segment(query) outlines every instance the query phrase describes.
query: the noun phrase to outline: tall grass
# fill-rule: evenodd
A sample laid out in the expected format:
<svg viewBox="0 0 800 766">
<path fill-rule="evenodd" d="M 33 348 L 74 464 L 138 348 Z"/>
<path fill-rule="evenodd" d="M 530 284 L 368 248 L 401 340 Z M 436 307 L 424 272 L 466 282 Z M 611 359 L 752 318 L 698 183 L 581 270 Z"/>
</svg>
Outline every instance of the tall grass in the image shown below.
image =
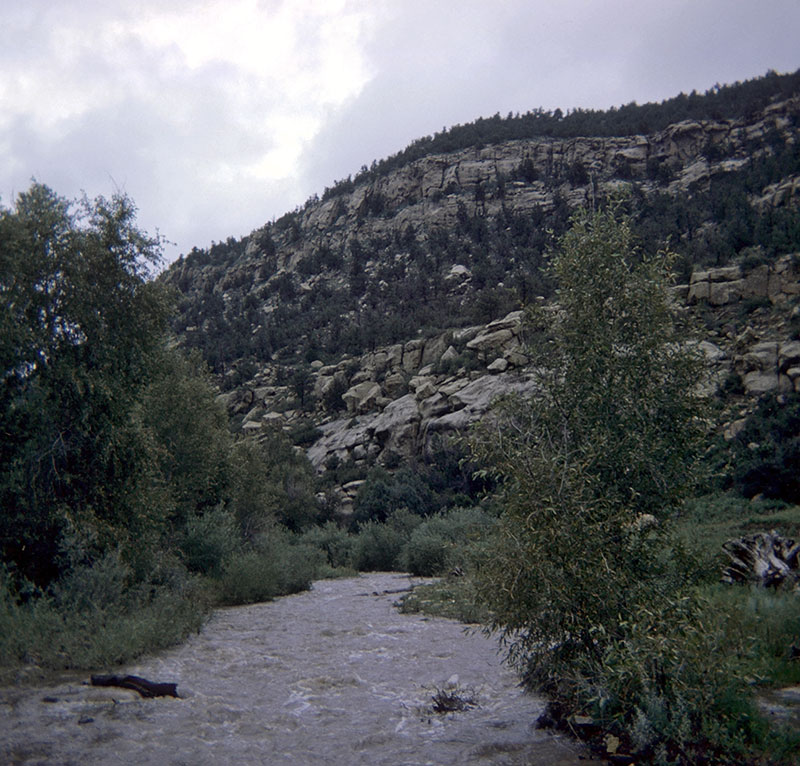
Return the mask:
<svg viewBox="0 0 800 766">
<path fill-rule="evenodd" d="M 4 570 L 0 575 L 0 666 L 11 668 L 27 664 L 51 670 L 100 668 L 123 663 L 142 655 L 177 643 L 201 627 L 210 606 L 197 579 L 185 576 L 166 584 L 157 585 L 153 583 L 125 590 L 126 567 L 117 561 L 104 559 L 97 567 L 77 570 L 53 592 L 21 600 Z"/>
</svg>

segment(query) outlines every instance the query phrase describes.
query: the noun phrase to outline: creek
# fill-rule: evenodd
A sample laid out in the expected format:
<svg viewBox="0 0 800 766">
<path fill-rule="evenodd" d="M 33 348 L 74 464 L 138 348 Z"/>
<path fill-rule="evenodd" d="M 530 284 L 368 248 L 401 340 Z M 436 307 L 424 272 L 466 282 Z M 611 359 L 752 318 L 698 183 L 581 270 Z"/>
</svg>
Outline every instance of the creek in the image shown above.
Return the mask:
<svg viewBox="0 0 800 766">
<path fill-rule="evenodd" d="M 0 761 L 5 764 L 153 764 L 179 766 L 213 764 L 437 766 L 475 764 L 565 766 L 591 763 L 579 743 L 533 726 L 544 707 L 542 699 L 523 693 L 513 672 L 502 663 L 495 640 L 452 620 L 402 614 L 394 607 L 401 591 L 420 581 L 395 573 L 375 573 L 353 578 L 315 582 L 310 591 L 261 604 L 217 610 L 200 632 L 179 646 L 113 672 L 138 675 L 153 681 L 177 683 L 180 698 L 160 697 L 146 700 L 131 690 L 90 686 L 87 676 L 70 675 L 44 685 L 19 685 L 0 688 Z M 433 697 L 464 709 L 436 713 Z"/>
</svg>

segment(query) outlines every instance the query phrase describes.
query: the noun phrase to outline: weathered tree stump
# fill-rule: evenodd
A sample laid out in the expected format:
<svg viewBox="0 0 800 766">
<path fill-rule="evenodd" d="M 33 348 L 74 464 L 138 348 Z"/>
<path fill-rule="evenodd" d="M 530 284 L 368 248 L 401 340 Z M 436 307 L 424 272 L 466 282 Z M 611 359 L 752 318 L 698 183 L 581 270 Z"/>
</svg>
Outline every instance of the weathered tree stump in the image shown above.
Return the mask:
<svg viewBox="0 0 800 766">
<path fill-rule="evenodd" d="M 763 587 L 777 587 L 782 586 L 800 588 L 800 544 L 791 539 L 785 538 L 773 530 L 769 532 L 761 532 L 725 542 L 722 547 L 730 559 L 729 565 L 724 569 L 722 577 L 723 582 L 734 583 L 754 582 Z"/>
<path fill-rule="evenodd" d="M 177 683 L 157 683 L 137 676 L 129 675 L 122 676 L 118 675 L 91 675 L 91 682 L 92 686 L 111 686 L 129 689 L 136 691 L 143 697 L 148 698 L 159 696 L 170 696 L 179 698 L 177 691 Z"/>
</svg>

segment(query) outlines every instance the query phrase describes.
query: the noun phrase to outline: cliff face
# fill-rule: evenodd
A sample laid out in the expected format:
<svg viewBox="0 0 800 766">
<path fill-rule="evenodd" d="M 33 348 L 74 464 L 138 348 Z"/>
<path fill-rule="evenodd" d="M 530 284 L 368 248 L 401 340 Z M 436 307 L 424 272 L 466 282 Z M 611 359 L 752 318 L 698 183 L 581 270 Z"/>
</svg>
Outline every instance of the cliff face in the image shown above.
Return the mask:
<svg viewBox="0 0 800 766">
<path fill-rule="evenodd" d="M 794 99 L 771 106 L 753 119 L 677 123 L 656 134 L 614 138 L 530 139 L 424 158 L 354 191 L 310 206 L 302 217 L 303 242 L 287 249 L 283 265 L 290 265 L 320 237 L 326 237 L 331 244 L 341 244 L 352 233 L 381 236 L 409 225 L 451 228 L 458 223 L 458 202 L 480 211 L 485 216 L 496 215 L 504 206 L 520 213 L 553 209 L 556 196 L 563 196 L 571 207 L 583 205 L 627 182 L 636 181 L 646 195 L 660 190 L 672 194 L 686 193 L 695 185 L 707 183 L 713 176 L 738 170 L 767 149 L 767 139 L 796 141 L 800 100 Z M 797 178 L 764 190 L 764 203 L 780 194 L 792 196 L 796 191 Z M 364 220 L 375 199 L 380 199 L 386 218 L 375 221 Z"/>
<path fill-rule="evenodd" d="M 437 230 L 455 230 L 466 215 L 492 219 L 504 211 L 541 217 L 565 202 L 570 208 L 590 204 L 622 186 L 635 185 L 638 193 L 685 195 L 701 189 L 713 179 L 745 169 L 752 161 L 774 153 L 776 145 L 796 147 L 800 125 L 800 97 L 774 104 L 748 119 L 679 122 L 656 134 L 606 138 L 575 138 L 563 140 L 541 137 L 425 157 L 377 179 L 355 185 L 354 189 L 331 194 L 326 200 L 312 199 L 303 207 L 254 232 L 247 240 L 243 253 L 226 265 L 224 278 L 213 289 L 223 291 L 240 281 L 252 292 L 288 272 L 301 279 L 306 290 L 324 278 L 342 283 L 344 275 L 327 273 L 318 265 L 311 274 L 297 268 L 306 259 L 313 259 L 322 246 L 333 253 L 343 251 L 355 237 L 364 242 L 392 239 L 410 227 L 425 238 Z M 792 175 L 748 193 L 753 203 L 760 207 L 791 203 L 800 188 L 800 175 Z M 207 276 L 187 258 L 172 271 L 202 283 Z"/>
<path fill-rule="evenodd" d="M 317 471 L 345 461 L 362 466 L 424 455 L 443 437 L 458 431 L 485 412 L 496 395 L 513 390 L 530 390 L 529 361 L 520 338 L 519 300 L 544 300 L 549 286 L 540 271 L 545 251 L 576 206 L 592 205 L 624 185 L 627 189 L 645 246 L 656 249 L 668 235 L 684 256 L 685 285 L 676 288 L 676 301 L 705 318 L 703 345 L 710 367 L 709 387 L 737 376 L 744 399 L 730 411 L 733 423 L 749 397 L 773 390 L 800 390 L 800 353 L 798 305 L 797 207 L 800 184 L 800 98 L 789 98 L 746 118 L 679 122 L 655 134 L 611 138 L 527 139 L 424 157 L 385 175 L 336 187 L 243 240 L 192 254 L 175 265 L 165 277 L 183 293 L 178 333 L 185 345 L 201 347 L 225 385 L 224 401 L 250 433 L 280 426 L 297 434 L 300 422 L 307 424 L 304 444 Z M 357 483 L 338 490 L 345 509 Z"/>
<path fill-rule="evenodd" d="M 317 472 L 324 473 L 329 466 L 387 464 L 431 455 L 448 437 L 455 436 L 485 414 L 496 397 L 513 392 L 530 393 L 535 388 L 522 338 L 523 311 L 516 311 L 487 325 L 465 328 L 382 348 L 332 365 L 312 364 L 310 387 L 312 400 L 318 403 L 312 415 L 320 428 L 306 452 Z M 708 364 L 708 377 L 703 383 L 709 395 L 731 379 L 736 379 L 741 391 L 721 428 L 729 438 L 739 431 L 750 400 L 769 392 L 800 391 L 800 341 L 792 331 L 800 318 L 800 255 L 782 257 L 774 265 L 761 265 L 746 273 L 738 266 L 694 272 L 691 283 L 675 287 L 675 299 L 686 311 L 709 314 L 713 320 L 699 344 Z M 244 431 L 256 435 L 276 426 L 290 428 L 303 414 L 289 405 L 294 396 L 291 385 L 275 385 L 270 374 L 260 373 L 251 384 L 223 396 L 228 407 L 242 418 Z M 336 490 L 339 509 L 347 512 L 362 481 L 355 480 Z M 344 411 L 330 412 L 322 403 L 339 381 Z"/>
</svg>

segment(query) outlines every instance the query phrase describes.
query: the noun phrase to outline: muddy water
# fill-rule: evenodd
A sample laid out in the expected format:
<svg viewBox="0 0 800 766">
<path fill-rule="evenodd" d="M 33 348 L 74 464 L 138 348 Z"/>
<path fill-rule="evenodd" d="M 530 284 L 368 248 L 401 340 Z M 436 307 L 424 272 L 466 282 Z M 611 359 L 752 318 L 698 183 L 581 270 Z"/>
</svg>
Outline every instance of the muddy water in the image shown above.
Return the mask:
<svg viewBox="0 0 800 766">
<path fill-rule="evenodd" d="M 49 764 L 154 764 L 165 765 L 240 764 L 386 766 L 490 764 L 586 764 L 577 743 L 532 728 L 543 701 L 520 692 L 513 674 L 500 663 L 495 642 L 452 621 L 399 614 L 393 605 L 410 578 L 396 574 L 373 574 L 357 578 L 317 582 L 309 592 L 268 603 L 217 611 L 202 631 L 177 648 L 123 670 L 156 681 L 177 683 L 181 698 L 142 699 L 134 691 L 89 687 L 79 678 L 46 687 L 0 688 L 0 763 Z M 440 691 L 474 704 L 461 711 L 443 714 L 432 711 L 432 696 Z"/>
</svg>

